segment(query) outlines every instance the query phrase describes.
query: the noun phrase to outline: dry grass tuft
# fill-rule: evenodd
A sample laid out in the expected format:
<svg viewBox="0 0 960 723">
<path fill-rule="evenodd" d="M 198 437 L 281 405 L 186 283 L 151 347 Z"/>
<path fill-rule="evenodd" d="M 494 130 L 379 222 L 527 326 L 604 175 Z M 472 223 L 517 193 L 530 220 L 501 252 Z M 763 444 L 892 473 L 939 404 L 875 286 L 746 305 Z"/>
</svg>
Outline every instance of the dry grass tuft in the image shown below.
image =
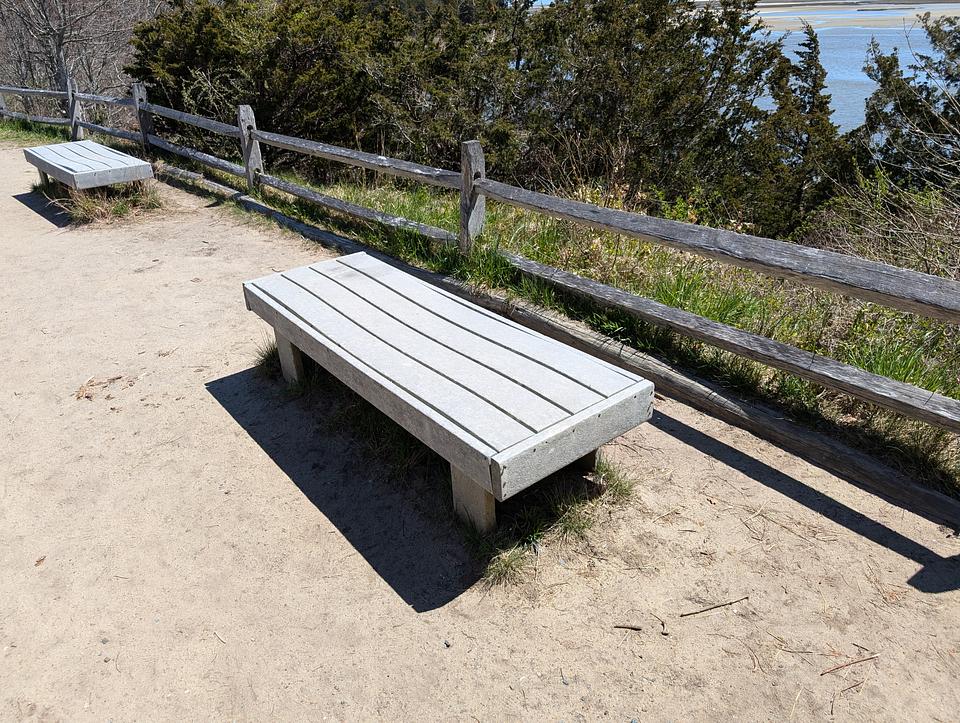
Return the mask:
<svg viewBox="0 0 960 723">
<path fill-rule="evenodd" d="M 500 586 L 513 585 L 521 582 L 529 563 L 528 551 L 524 547 L 515 546 L 499 552 L 490 559 L 485 568 L 483 578 L 484 583 L 490 586 Z"/>
<path fill-rule="evenodd" d="M 274 341 L 263 340 L 257 347 L 255 351 L 255 367 L 258 374 L 264 378 L 277 380 L 281 378 L 282 373 L 279 355 L 277 346 Z"/>
<path fill-rule="evenodd" d="M 502 504 L 499 511 L 500 525 L 496 532 L 484 536 L 465 526 L 468 541 L 486 563 L 483 579 L 488 586 L 520 583 L 543 548 L 586 542 L 591 530 L 603 516 L 599 513 L 629 502 L 636 482 L 600 453 L 594 470 L 587 474 L 568 467 Z"/>
<path fill-rule="evenodd" d="M 33 185 L 33 191 L 43 194 L 52 203 L 68 214 L 72 222 L 79 225 L 98 222 L 110 222 L 142 214 L 162 207 L 162 200 L 155 181 L 142 181 L 122 185 L 79 191 L 55 182 Z"/>
</svg>

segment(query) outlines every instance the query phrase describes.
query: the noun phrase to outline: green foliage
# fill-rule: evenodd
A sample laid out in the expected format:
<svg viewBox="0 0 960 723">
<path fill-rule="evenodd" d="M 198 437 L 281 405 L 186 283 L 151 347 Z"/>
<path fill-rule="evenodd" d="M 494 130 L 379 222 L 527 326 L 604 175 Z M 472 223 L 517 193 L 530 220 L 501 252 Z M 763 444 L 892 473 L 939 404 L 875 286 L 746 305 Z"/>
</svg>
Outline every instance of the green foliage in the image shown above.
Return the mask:
<svg viewBox="0 0 960 723">
<path fill-rule="evenodd" d="M 531 0 L 442 0 L 374 3 L 367 0 L 279 0 L 271 5 L 245 0 L 176 0 L 167 11 L 138 27 L 134 41 L 136 56 L 128 72 L 147 81 L 152 96 L 169 105 L 231 121 L 236 104 L 251 104 L 262 128 L 445 167 L 458 166 L 460 141 L 475 137 L 483 141 L 491 176 L 547 189 L 595 187 L 606 200 L 667 217 L 695 208 L 685 219 L 786 234 L 826 194 L 831 174 L 823 165 L 843 157 L 829 111 L 815 36 L 810 37 L 797 65 L 789 62 L 756 19 L 752 0 L 698 4 L 691 0 L 560 0 L 534 8 Z M 327 183 L 336 177 L 330 166 L 279 152 L 271 155 L 271 168 L 290 166 Z M 779 108 L 761 111 L 755 103 L 772 82 Z M 166 122 L 203 147 L 202 136 Z M 228 154 L 227 146 L 206 148 Z"/>
<path fill-rule="evenodd" d="M 826 91 L 826 74 L 820 62 L 819 42 L 813 27 L 806 24 L 796 63 L 783 56 L 776 63 L 770 76 L 770 92 L 776 109 L 760 124 L 757 141 L 753 146 L 752 166 L 759 182 L 753 189 L 758 196 L 768 199 L 768 203 L 754 205 L 758 210 L 755 220 L 765 234 L 777 237 L 788 235 L 799 226 L 808 213 L 829 198 L 835 190 L 836 182 L 849 166 L 849 152 L 831 120 L 830 96 Z"/>
<path fill-rule="evenodd" d="M 934 20 L 927 14 L 921 18 L 921 25 L 933 48 L 933 54 L 916 54 L 914 62 L 903 68 L 896 53 L 882 54 L 876 41 L 872 44 L 864 70 L 878 87 L 867 102 L 865 123 L 854 135 L 862 149 L 861 163 L 866 166 L 876 165 L 898 183 L 917 188 L 931 186 L 944 188 L 955 193 L 960 192 L 960 63 L 960 17 L 946 17 Z"/>
<path fill-rule="evenodd" d="M 754 19 L 752 3 L 731 1 L 697 7 L 687 0 L 562 0 L 533 15 L 531 30 L 534 41 L 525 74 L 524 96 L 531 99 L 532 109 L 523 123 L 538 161 L 529 171 L 564 186 L 581 185 L 598 179 L 609 188 L 622 188 L 622 196 L 631 204 L 655 187 L 671 199 L 688 194 L 694 187 L 721 188 L 730 170 L 744 165 L 740 161 L 753 133 L 752 128 L 763 116 L 753 102 L 764 87 L 766 70 L 780 52 Z"/>
</svg>

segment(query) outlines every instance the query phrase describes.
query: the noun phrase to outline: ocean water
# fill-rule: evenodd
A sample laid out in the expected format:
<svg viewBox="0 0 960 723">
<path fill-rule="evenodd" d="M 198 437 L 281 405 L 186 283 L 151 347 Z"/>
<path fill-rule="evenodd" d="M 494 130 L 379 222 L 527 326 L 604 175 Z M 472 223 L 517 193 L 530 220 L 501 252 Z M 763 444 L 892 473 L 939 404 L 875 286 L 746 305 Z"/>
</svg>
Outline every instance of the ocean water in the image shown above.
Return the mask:
<svg viewBox="0 0 960 723">
<path fill-rule="evenodd" d="M 916 28 L 907 35 L 903 28 L 834 27 L 816 29 L 821 46 L 821 61 L 827 73 L 827 85 L 834 111 L 832 119 L 845 133 L 863 123 L 865 102 L 875 89 L 875 85 L 863 71 L 869 45 L 874 37 L 885 54 L 896 50 L 904 67 L 912 62 L 914 53 L 929 53 L 931 49 L 926 35 Z M 786 51 L 793 53 L 803 39 L 802 33 L 793 31 L 786 39 L 784 45 Z"/>
<path fill-rule="evenodd" d="M 914 61 L 914 54 L 930 53 L 931 49 L 927 36 L 917 22 L 917 16 L 927 11 L 960 15 L 960 3 L 933 5 L 858 5 L 840 9 L 835 6 L 796 8 L 762 9 L 761 16 L 772 25 L 801 17 L 812 24 L 818 35 L 821 46 L 821 61 L 827 73 L 828 90 L 832 96 L 833 120 L 845 132 L 862 124 L 864 117 L 864 103 L 876 86 L 864 73 L 863 68 L 871 39 L 876 39 L 885 54 L 896 50 L 904 67 Z M 786 36 L 784 46 L 787 53 L 794 53 L 803 38 L 802 31 L 774 31 L 774 37 Z"/>
</svg>

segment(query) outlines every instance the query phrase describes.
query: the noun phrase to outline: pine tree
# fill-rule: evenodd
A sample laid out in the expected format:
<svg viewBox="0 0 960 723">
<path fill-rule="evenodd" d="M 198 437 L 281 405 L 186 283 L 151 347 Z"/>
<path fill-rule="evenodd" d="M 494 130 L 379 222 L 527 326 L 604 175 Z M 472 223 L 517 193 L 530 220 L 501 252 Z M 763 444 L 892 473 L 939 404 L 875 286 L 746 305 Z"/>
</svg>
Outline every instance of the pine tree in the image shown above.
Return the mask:
<svg viewBox="0 0 960 723">
<path fill-rule="evenodd" d="M 867 102 L 865 123 L 854 135 L 862 151 L 861 162 L 866 167 L 873 166 L 897 182 L 917 188 L 928 186 L 952 187 L 960 183 L 960 18 L 949 17 L 932 20 L 928 13 L 920 21 L 933 49 L 932 54 L 918 54 L 915 61 L 903 69 L 895 50 L 884 55 L 876 43 L 871 44 L 864 70 L 878 86 Z"/>
<path fill-rule="evenodd" d="M 813 28 L 806 24 L 795 62 L 782 55 L 768 78 L 769 94 L 774 104 L 774 110 L 762 124 L 753 148 L 752 168 L 757 177 L 757 192 L 753 205 L 753 219 L 766 235 L 785 236 L 798 227 L 806 215 L 829 197 L 839 175 L 846 172 L 847 157 L 846 146 L 840 138 L 837 126 L 831 120 L 831 98 L 826 89 L 826 73 L 820 61 L 819 41 Z"/>
</svg>

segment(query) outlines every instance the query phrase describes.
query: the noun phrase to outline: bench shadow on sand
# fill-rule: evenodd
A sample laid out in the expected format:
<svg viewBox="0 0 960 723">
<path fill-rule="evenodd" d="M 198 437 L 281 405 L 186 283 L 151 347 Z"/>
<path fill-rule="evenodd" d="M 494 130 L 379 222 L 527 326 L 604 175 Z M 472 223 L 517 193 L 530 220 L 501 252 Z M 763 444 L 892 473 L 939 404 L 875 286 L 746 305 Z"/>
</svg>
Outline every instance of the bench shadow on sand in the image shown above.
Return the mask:
<svg viewBox="0 0 960 723">
<path fill-rule="evenodd" d="M 71 219 L 68 213 L 40 193 L 34 192 L 15 194 L 13 198 L 28 208 L 44 218 L 58 228 L 64 228 L 70 225 Z"/>
<path fill-rule="evenodd" d="M 309 401 L 285 399 L 277 384 L 260 376 L 253 368 L 206 383 L 208 391 L 405 602 L 419 613 L 439 608 L 457 597 L 479 580 L 482 570 L 462 543 L 462 535 L 451 521 L 448 503 L 422 474 L 406 475 L 401 484 L 364 450 L 363 443 L 351 431 L 335 432 L 323 427 L 324 411 L 337 409 L 341 402 L 334 390 L 315 389 Z M 852 532 L 923 566 L 907 583 L 921 592 L 936 593 L 960 589 L 960 556 L 945 557 L 877 521 L 753 457 L 656 410 L 650 424 L 673 437 Z M 434 515 L 424 508 L 435 504 Z"/>
<path fill-rule="evenodd" d="M 262 378 L 253 368 L 206 383 L 207 390 L 335 527 L 393 590 L 418 613 L 440 608 L 460 595 L 478 580 L 482 571 L 465 546 L 446 508 L 430 515 L 424 507 L 433 504 L 442 509 L 447 504 L 423 474 L 414 474 L 400 484 L 383 465 L 366 453 L 362 442 L 348 430 L 336 434 L 323 426 L 324 410 L 337 408 L 340 402 L 335 393 L 322 389 L 312 392 L 309 401 L 284 398 L 276 382 Z"/>
<path fill-rule="evenodd" d="M 944 557 L 881 523 L 753 457 L 656 410 L 650 423 L 663 432 L 738 471 L 754 480 L 860 536 L 923 566 L 907 583 L 921 592 L 938 593 L 960 589 L 960 555 Z"/>
</svg>

